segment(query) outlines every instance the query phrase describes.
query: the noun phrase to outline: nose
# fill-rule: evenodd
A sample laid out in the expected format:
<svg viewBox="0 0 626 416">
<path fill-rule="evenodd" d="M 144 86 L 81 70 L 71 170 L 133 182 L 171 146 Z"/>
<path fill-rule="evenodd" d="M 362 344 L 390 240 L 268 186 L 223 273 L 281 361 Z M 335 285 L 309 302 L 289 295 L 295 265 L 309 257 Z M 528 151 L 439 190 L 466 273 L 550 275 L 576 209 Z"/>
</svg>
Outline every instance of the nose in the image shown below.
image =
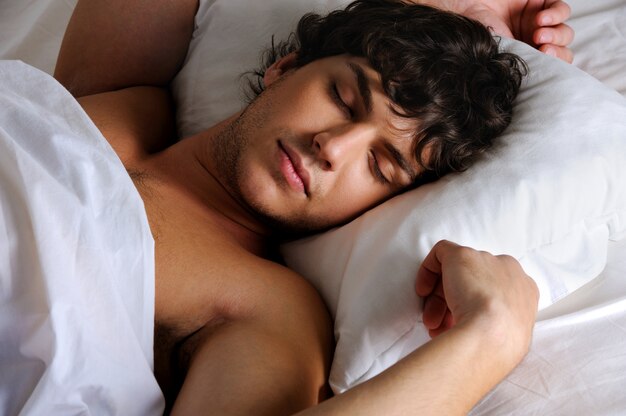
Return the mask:
<svg viewBox="0 0 626 416">
<path fill-rule="evenodd" d="M 325 170 L 336 170 L 344 164 L 349 163 L 353 160 L 366 152 L 373 135 L 372 129 L 364 125 L 351 124 L 324 131 L 315 135 L 313 139 L 313 144 L 314 150 L 322 165 Z"/>
</svg>

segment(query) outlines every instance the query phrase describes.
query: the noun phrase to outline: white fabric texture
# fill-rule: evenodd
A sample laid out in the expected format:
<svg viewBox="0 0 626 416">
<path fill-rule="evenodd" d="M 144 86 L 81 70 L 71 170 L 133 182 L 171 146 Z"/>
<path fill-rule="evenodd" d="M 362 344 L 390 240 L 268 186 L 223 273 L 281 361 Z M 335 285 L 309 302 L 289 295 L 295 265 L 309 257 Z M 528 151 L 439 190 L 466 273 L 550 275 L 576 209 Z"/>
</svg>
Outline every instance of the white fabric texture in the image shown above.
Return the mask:
<svg viewBox="0 0 626 416">
<path fill-rule="evenodd" d="M 18 61 L 0 61 L 0 234 L 4 243 L 0 245 L 0 412 L 4 415 L 119 415 L 160 413 L 164 407 L 161 392 L 152 373 L 152 357 L 154 302 L 154 247 L 142 201 L 119 159 L 76 101 L 50 76 Z"/>
<path fill-rule="evenodd" d="M 626 196 L 622 185 L 626 180 L 626 106 L 623 98 L 579 70 L 508 39 L 502 44 L 526 57 L 532 68 L 516 105 L 514 121 L 494 151 L 466 174 L 451 176 L 393 200 L 340 229 L 286 246 L 283 250 L 288 264 L 308 278 L 320 290 L 335 318 L 337 345 L 330 381 L 335 391 L 342 391 L 380 372 L 429 338 L 419 322 L 419 305 L 412 288 L 418 264 L 436 241 L 444 238 L 496 253 L 506 253 L 517 257 L 540 287 L 542 310 L 596 277 L 605 266 L 609 238 L 621 239 L 626 231 Z M 259 51 L 268 44 L 272 34 L 284 39 L 304 10 L 326 11 L 346 3 L 341 1 L 268 1 L 251 3 L 241 0 L 203 2 L 196 18 L 196 30 L 186 62 L 174 85 L 179 108 L 179 126 L 182 137 L 193 134 L 228 116 L 243 106 L 239 74 L 258 65 Z"/>
<path fill-rule="evenodd" d="M 52 74 L 66 27 L 77 0 L 0 0 L 0 59 L 11 60 L 20 60 L 46 72 Z"/>
</svg>

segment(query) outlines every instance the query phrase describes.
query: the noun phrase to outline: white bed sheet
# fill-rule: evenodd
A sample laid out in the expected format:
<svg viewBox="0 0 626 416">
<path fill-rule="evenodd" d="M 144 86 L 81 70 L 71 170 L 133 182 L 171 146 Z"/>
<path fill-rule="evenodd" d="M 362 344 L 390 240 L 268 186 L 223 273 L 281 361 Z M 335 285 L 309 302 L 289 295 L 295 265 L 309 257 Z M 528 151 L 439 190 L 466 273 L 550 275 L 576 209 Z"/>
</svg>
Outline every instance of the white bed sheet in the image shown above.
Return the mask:
<svg viewBox="0 0 626 416">
<path fill-rule="evenodd" d="M 154 317 L 154 245 L 142 201 L 118 157 L 73 97 L 49 75 L 18 61 L 0 61 L 0 236 L 0 415 L 73 415 L 96 414 L 118 415 L 159 413 L 163 407 L 162 394 L 152 372 Z"/>
<path fill-rule="evenodd" d="M 0 59 L 11 60 L 21 60 L 49 74 L 53 73 L 54 67 L 65 29 L 77 0 L 0 0 Z"/>
<path fill-rule="evenodd" d="M 475 408 L 472 414 L 541 414 L 580 414 L 611 415 L 626 414 L 626 307 L 626 241 L 610 242 L 607 266 L 599 277 L 577 291 L 542 312 L 537 324 L 531 353 L 509 378 L 499 386 Z M 626 96 L 626 0 L 570 0 L 574 18 L 569 22 L 576 30 L 577 35 L 572 47 L 576 55 L 575 64 Z M 47 72 L 52 72 L 64 29 L 76 0 L 1 0 L 0 5 L 0 59 L 20 59 Z"/>
</svg>

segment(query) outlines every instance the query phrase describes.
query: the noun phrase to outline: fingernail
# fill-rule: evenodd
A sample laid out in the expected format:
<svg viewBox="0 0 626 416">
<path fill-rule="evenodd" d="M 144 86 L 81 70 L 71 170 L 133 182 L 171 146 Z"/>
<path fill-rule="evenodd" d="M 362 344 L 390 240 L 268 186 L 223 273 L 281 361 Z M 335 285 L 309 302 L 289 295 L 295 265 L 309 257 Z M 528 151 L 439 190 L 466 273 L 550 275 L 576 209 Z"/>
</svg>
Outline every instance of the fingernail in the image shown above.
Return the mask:
<svg viewBox="0 0 626 416">
<path fill-rule="evenodd" d="M 557 55 L 556 50 L 552 48 L 546 48 L 544 51 L 546 54 L 551 56 L 556 57 Z"/>
<path fill-rule="evenodd" d="M 551 16 L 547 15 L 547 16 L 542 17 L 541 22 L 542 25 L 551 25 L 553 22 L 553 20 Z"/>
<path fill-rule="evenodd" d="M 546 33 L 542 33 L 539 37 L 539 43 L 542 44 L 550 43 L 552 40 L 552 38 L 550 34 Z"/>
</svg>

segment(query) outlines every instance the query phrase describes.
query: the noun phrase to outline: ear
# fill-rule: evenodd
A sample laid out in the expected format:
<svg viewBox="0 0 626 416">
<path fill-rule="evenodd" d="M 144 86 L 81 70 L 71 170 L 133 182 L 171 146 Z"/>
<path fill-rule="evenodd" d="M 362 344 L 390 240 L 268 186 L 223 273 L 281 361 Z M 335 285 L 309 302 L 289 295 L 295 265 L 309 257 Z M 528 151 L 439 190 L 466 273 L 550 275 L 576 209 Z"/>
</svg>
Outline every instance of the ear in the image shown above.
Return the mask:
<svg viewBox="0 0 626 416">
<path fill-rule="evenodd" d="M 296 64 L 297 52 L 294 51 L 283 57 L 275 62 L 270 66 L 266 69 L 265 74 L 263 78 L 264 85 L 267 87 L 280 78 L 284 74 L 290 70 L 295 68 Z"/>
</svg>

